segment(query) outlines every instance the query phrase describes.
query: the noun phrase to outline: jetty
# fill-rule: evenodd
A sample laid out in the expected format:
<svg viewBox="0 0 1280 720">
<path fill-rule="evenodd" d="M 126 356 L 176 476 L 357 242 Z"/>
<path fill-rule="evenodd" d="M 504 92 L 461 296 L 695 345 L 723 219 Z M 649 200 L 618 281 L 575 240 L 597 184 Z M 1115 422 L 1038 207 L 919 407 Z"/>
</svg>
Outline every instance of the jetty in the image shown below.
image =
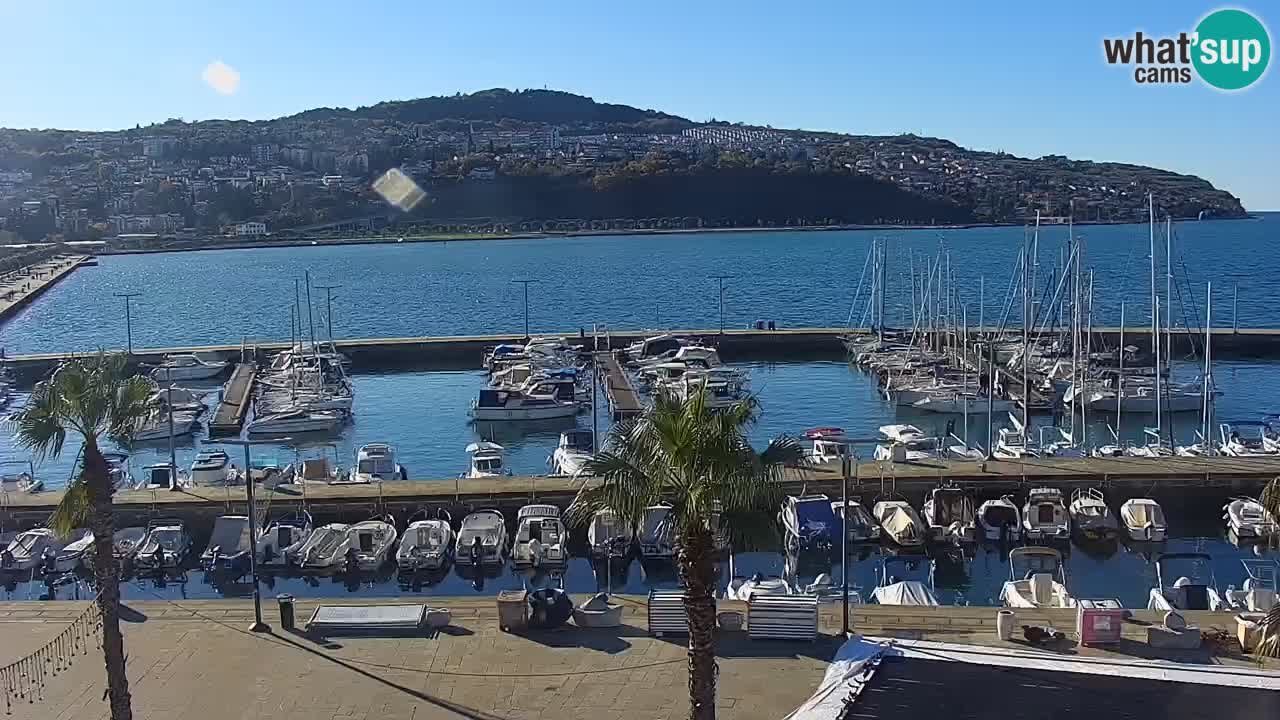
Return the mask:
<svg viewBox="0 0 1280 720">
<path fill-rule="evenodd" d="M 224 387 L 220 402 L 209 424 L 210 435 L 226 435 L 238 432 L 246 417 L 252 400 L 252 392 L 256 376 L 255 366 L 248 363 L 238 363 L 230 378 Z"/>
<path fill-rule="evenodd" d="M 43 262 L 16 270 L 0 277 L 0 321 L 4 321 L 72 273 L 81 267 L 98 264 L 92 256 L 80 255 L 63 256 L 54 257 Z"/>
<path fill-rule="evenodd" d="M 630 375 L 624 371 L 616 355 L 611 352 L 594 352 L 596 364 L 604 383 L 604 388 L 614 422 L 643 414 L 644 408 Z"/>
</svg>

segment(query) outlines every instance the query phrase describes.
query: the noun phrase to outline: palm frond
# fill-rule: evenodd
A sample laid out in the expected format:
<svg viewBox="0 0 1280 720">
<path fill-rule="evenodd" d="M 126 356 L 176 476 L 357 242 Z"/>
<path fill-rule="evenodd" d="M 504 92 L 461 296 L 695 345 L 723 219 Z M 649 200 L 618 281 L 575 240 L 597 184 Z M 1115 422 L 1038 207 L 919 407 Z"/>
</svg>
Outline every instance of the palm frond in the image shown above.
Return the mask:
<svg viewBox="0 0 1280 720">
<path fill-rule="evenodd" d="M 1259 623 L 1260 639 L 1256 651 L 1260 657 L 1280 657 L 1280 604 L 1276 604 Z"/>
<path fill-rule="evenodd" d="M 1280 521 L 1280 477 L 1275 477 L 1265 487 L 1260 498 L 1260 502 L 1271 515 L 1273 519 Z"/>
<path fill-rule="evenodd" d="M 73 530 L 87 526 L 92 506 L 89 484 L 82 479 L 78 478 L 65 489 L 61 500 L 48 521 L 49 526 L 61 537 L 67 537 Z"/>
</svg>

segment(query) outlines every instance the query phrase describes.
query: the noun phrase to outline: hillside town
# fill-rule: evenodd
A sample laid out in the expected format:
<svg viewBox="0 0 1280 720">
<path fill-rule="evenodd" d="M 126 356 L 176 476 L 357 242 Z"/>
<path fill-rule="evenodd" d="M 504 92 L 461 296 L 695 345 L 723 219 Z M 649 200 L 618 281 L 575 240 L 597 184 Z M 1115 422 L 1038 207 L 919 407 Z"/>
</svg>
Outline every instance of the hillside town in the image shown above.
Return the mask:
<svg viewBox="0 0 1280 720">
<path fill-rule="evenodd" d="M 387 232 L 495 232 L 836 224 L 848 219 L 834 212 L 814 216 L 782 211 L 770 217 L 664 215 L 616 216 L 586 206 L 579 217 L 540 214 L 540 205 L 518 210 L 488 199 L 455 206 L 427 201 L 409 213 L 391 206 L 372 188 L 377 178 L 395 167 L 434 200 L 445 189 L 484 197 L 488 187 L 521 178 L 553 178 L 604 191 L 617 178 L 687 174 L 699 176 L 750 169 L 784 176 L 865 177 L 953 209 L 946 221 L 1025 224 L 1039 212 L 1046 222 L 1143 220 L 1146 192 L 1155 192 L 1162 213 L 1176 217 L 1239 217 L 1245 213 L 1237 198 L 1199 178 L 1140 166 L 1074 161 L 1058 155 L 1026 160 L 1006 153 L 967 150 L 945 140 L 909 135 L 863 136 L 746 126 L 715 121 L 700 123 L 652 111 L 598 103 L 563 92 L 494 90 L 472 95 L 383 104 L 357 110 L 316 110 L 272 121 L 172 121 L 120 131 L 0 130 L 0 232 L 11 242 L 47 239 L 136 241 L 154 238 L 251 240 L 284 234 Z M 937 212 L 867 216 L 881 223 L 938 223 Z M 481 98 L 491 101 L 484 112 L 474 110 Z M 838 201 L 857 205 L 857 196 Z"/>
</svg>

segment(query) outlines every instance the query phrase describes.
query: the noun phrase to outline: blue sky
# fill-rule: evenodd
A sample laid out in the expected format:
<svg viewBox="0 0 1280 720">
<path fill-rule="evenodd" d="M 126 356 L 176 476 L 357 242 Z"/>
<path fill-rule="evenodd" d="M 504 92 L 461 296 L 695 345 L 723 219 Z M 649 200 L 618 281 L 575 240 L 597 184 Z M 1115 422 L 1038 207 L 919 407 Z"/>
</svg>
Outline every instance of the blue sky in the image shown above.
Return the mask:
<svg viewBox="0 0 1280 720">
<path fill-rule="evenodd" d="M 1280 209 L 1280 133 L 1280 79 L 1273 70 L 1249 91 L 1227 95 L 1201 85 L 1140 87 L 1129 70 L 1104 64 L 1101 38 L 1186 31 L 1217 3 L 1081 0 L 1071 3 L 985 2 L 709 2 L 600 3 L 563 0 L 553 3 L 456 2 L 366 3 L 285 0 L 203 3 L 2 0 L 0 19 L 6 38 L 0 58 L 0 126 L 111 129 L 167 119 L 267 118 L 320 106 L 346 106 L 496 87 L 560 89 L 703 120 L 714 118 L 760 124 L 866 133 L 913 132 L 944 137 L 966 146 L 1033 156 L 1056 152 L 1078 158 L 1142 163 L 1200 175 L 1236 194 L 1253 210 Z M 238 70 L 242 83 L 233 95 L 219 95 L 201 81 L 201 72 L 216 59 Z M 1256 1 L 1250 8 L 1269 24 L 1274 43 L 1280 8 Z"/>
</svg>

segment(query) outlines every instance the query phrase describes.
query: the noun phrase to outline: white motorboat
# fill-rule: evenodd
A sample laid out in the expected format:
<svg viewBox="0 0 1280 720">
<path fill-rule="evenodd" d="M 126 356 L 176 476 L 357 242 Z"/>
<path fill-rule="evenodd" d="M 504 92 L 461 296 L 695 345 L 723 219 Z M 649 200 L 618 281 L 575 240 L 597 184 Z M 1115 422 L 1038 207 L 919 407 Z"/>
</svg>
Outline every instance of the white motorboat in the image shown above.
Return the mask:
<svg viewBox="0 0 1280 720">
<path fill-rule="evenodd" d="M 767 596 L 792 595 L 792 589 L 785 579 L 775 576 L 767 576 L 757 572 L 748 578 L 740 576 L 732 577 L 725 593 L 726 598 L 746 602 L 757 596 Z"/>
<path fill-rule="evenodd" d="M 1025 537 L 1029 540 L 1065 540 L 1070 538 L 1071 523 L 1069 514 L 1061 492 L 1053 488 L 1034 488 L 1029 491 L 1028 499 L 1023 508 L 1023 526 Z"/>
<path fill-rule="evenodd" d="M 1001 587 L 1000 600 L 1004 606 L 1012 608 L 1071 608 L 1076 606 L 1076 599 L 1067 591 L 1065 573 L 1061 553 L 1054 549 L 1045 547 L 1019 547 L 1010 551 L 1010 579 Z"/>
<path fill-rule="evenodd" d="M 297 557 L 297 551 L 307 542 L 313 531 L 313 523 L 310 514 L 304 511 L 272 520 L 261 533 L 257 541 L 258 563 L 263 566 L 271 567 L 288 565 L 293 557 Z"/>
<path fill-rule="evenodd" d="M 895 462 L 915 462 L 930 459 L 938 450 L 938 438 L 926 436 L 917 426 L 906 424 L 880 426 L 879 431 L 887 442 L 877 446 L 874 456 L 875 460 L 889 460 Z"/>
<path fill-rule="evenodd" d="M 934 541 L 958 544 L 975 542 L 977 515 L 972 500 L 963 489 L 951 484 L 933 488 L 927 497 L 922 508 L 924 520 L 928 528 L 929 538 Z"/>
<path fill-rule="evenodd" d="M 1158 557 L 1155 562 L 1158 585 L 1150 590 L 1148 609 L 1163 612 L 1174 610 L 1202 610 L 1217 611 L 1230 609 L 1218 593 L 1212 567 L 1212 556 L 1202 553 L 1167 553 Z M 1172 576 L 1167 566 L 1177 562 L 1191 574 L 1179 574 L 1170 586 L 1165 585 L 1165 578 Z"/>
<path fill-rule="evenodd" d="M 148 524 L 146 537 L 135 552 L 133 559 L 135 566 L 142 569 L 159 570 L 180 568 L 187 558 L 191 550 L 192 541 L 183 521 L 176 519 L 156 519 Z"/>
<path fill-rule="evenodd" d="M 805 431 L 804 437 L 812 442 L 812 447 L 808 455 L 810 462 L 815 464 L 838 463 L 847 457 L 852 457 L 852 449 L 849 441 L 843 429 L 834 427 L 811 428 Z"/>
<path fill-rule="evenodd" d="M 182 411 L 176 410 L 172 412 L 172 420 L 168 411 L 155 411 L 132 433 L 131 440 L 135 442 L 147 442 L 187 436 L 195 432 L 199 425 L 197 412 L 186 410 Z"/>
<path fill-rule="evenodd" d="M 392 523 L 380 518 L 376 518 L 349 525 L 343 524 L 332 524 L 316 529 L 295 553 L 295 564 L 304 569 L 327 570 L 342 568 L 348 571 L 372 571 L 384 564 L 396 545 L 397 533 Z"/>
<path fill-rule="evenodd" d="M 1074 528 L 1085 540 L 1102 540 L 1115 537 L 1118 531 L 1118 522 L 1106 502 L 1104 494 L 1098 488 L 1078 488 L 1073 491 L 1068 511 Z"/>
<path fill-rule="evenodd" d="M 625 348 L 625 352 L 628 358 L 633 361 L 641 361 L 666 352 L 678 350 L 681 345 L 680 339 L 670 334 L 662 334 L 642 339 L 632 343 Z"/>
<path fill-rule="evenodd" d="M 355 465 L 346 479 L 351 484 L 364 484 L 387 481 L 398 481 L 406 479 L 405 469 L 397 462 L 394 446 L 384 443 L 370 443 L 360 447 L 356 453 Z"/>
<path fill-rule="evenodd" d="M 977 513 L 977 523 L 986 541 L 1015 542 L 1020 538 L 1022 531 L 1022 522 L 1020 512 L 1016 504 L 1010 496 L 1006 495 L 996 499 L 984 501 L 979 507 Z"/>
<path fill-rule="evenodd" d="M 178 490 L 190 488 L 191 484 L 190 478 L 184 473 L 175 473 L 173 467 L 166 463 L 158 463 L 144 467 L 135 489 L 142 490 Z"/>
<path fill-rule="evenodd" d="M 345 420 L 345 415 L 338 411 L 326 410 L 287 410 L 261 416 L 246 424 L 246 430 L 251 435 L 281 436 L 296 433 L 329 432 L 334 430 Z"/>
<path fill-rule="evenodd" d="M 552 469 L 554 474 L 575 477 L 581 473 L 587 462 L 591 460 L 594 454 L 595 439 L 594 432 L 589 429 L 575 429 L 561 433 L 558 445 L 551 458 Z"/>
<path fill-rule="evenodd" d="M 1127 414 L 1137 413 L 1156 414 L 1157 397 L 1155 385 L 1150 383 L 1136 383 L 1136 378 L 1129 377 L 1120 392 L 1119 404 L 1121 412 Z M 1199 388 L 1173 386 L 1160 389 L 1160 407 L 1163 412 L 1187 412 L 1202 409 L 1203 395 Z M 1117 407 L 1117 390 L 1109 388 L 1104 388 L 1083 392 L 1085 403 L 1090 411 L 1101 412 L 1114 412 Z"/>
<path fill-rule="evenodd" d="M 836 525 L 837 534 L 842 524 L 845 526 L 846 541 L 855 543 L 879 541 L 881 534 L 881 528 L 879 524 L 866 508 L 856 501 L 850 500 L 843 508 L 841 501 L 832 501 L 831 506 Z"/>
<path fill-rule="evenodd" d="M 517 528 L 512 549 L 512 562 L 517 568 L 526 567 L 538 568 L 555 567 L 563 567 L 568 561 L 565 545 L 567 534 L 557 506 L 546 504 L 535 504 L 522 507 L 517 514 Z"/>
<path fill-rule="evenodd" d="M 341 563 L 348 544 L 347 533 L 350 525 L 341 523 L 332 523 L 315 528 L 301 544 L 296 544 L 286 552 L 287 564 L 304 569 L 322 570 L 336 567 Z"/>
<path fill-rule="evenodd" d="M 437 518 L 426 519 L 425 513 L 418 513 L 418 519 L 411 518 L 408 526 L 402 537 L 396 556 L 397 566 L 401 573 L 442 570 L 453 555 L 455 538 L 448 513 L 441 510 Z"/>
<path fill-rule="evenodd" d="M 593 559 L 597 559 L 626 557 L 630 551 L 635 538 L 631 528 L 610 509 L 601 509 L 594 514 L 587 530 L 587 537 Z"/>
<path fill-rule="evenodd" d="M 94 535 L 92 531 L 87 529 L 76 529 L 68 536 L 69 542 L 56 553 L 55 569 L 59 572 L 68 572 L 76 569 L 83 565 L 87 556 L 91 556 L 90 550 L 93 546 L 94 540 Z"/>
<path fill-rule="evenodd" d="M 119 529 L 113 533 L 112 544 L 113 555 L 118 561 L 131 561 L 141 546 L 146 540 L 148 528 L 144 526 L 132 526 Z"/>
<path fill-rule="evenodd" d="M 1277 534 L 1277 519 L 1256 499 L 1245 497 L 1238 497 L 1230 500 L 1224 507 L 1224 519 L 1227 523 L 1228 530 L 1238 538 L 1247 539 L 1267 539 Z"/>
<path fill-rule="evenodd" d="M 872 506 L 872 515 L 882 527 L 882 536 L 903 547 L 914 547 L 923 545 L 925 538 L 923 523 L 914 509 L 904 500 L 880 500 Z"/>
<path fill-rule="evenodd" d="M 1258 421 L 1235 421 L 1219 425 L 1222 454 L 1235 457 L 1274 456 L 1280 453 L 1280 447 L 1275 446 L 1275 441 L 1268 437 L 1268 424 Z"/>
<path fill-rule="evenodd" d="M 0 570 L 21 571 L 30 570 L 42 564 L 46 557 L 55 558 L 58 552 L 62 550 L 66 543 L 52 529 L 40 527 L 18 533 L 0 555 Z"/>
<path fill-rule="evenodd" d="M 385 563 L 396 550 L 398 534 L 390 517 L 369 519 L 356 523 L 348 529 L 349 546 L 355 550 L 353 558 L 356 570 L 368 572 L 376 570 Z"/>
<path fill-rule="evenodd" d="M 551 395 L 535 396 L 527 395 L 518 390 L 504 390 L 482 389 L 472 407 L 472 417 L 479 421 L 512 421 L 539 420 L 574 417 L 579 409 L 579 403 L 574 400 L 561 399 Z"/>
<path fill-rule="evenodd" d="M 198 453 L 191 464 L 189 476 L 192 484 L 196 486 L 205 486 L 235 484 L 241 480 L 239 474 L 232 472 L 229 467 L 230 463 L 228 454 L 221 450 L 211 450 Z"/>
<path fill-rule="evenodd" d="M 1229 606 L 1237 611 L 1263 613 L 1269 612 L 1280 603 L 1280 589 L 1277 582 L 1280 577 L 1280 562 L 1272 560 L 1242 559 L 1241 563 L 1245 572 L 1245 579 L 1239 591 L 1230 585 L 1223 594 L 1224 599 Z"/>
<path fill-rule="evenodd" d="M 504 447 L 496 443 L 485 441 L 468 444 L 465 450 L 470 456 L 470 466 L 468 472 L 459 476 L 465 478 L 479 478 L 508 476 L 512 474 L 510 470 L 504 467 Z"/>
<path fill-rule="evenodd" d="M 816 576 L 814 581 L 803 587 L 803 594 L 816 596 L 821 603 L 840 602 L 844 592 L 843 584 L 839 582 L 829 573 L 823 572 Z M 863 601 L 860 588 L 851 584 L 848 590 L 847 597 L 850 605 L 862 605 Z"/>
<path fill-rule="evenodd" d="M 647 507 L 644 512 L 639 533 L 639 541 L 641 557 L 645 560 L 670 560 L 673 555 L 673 534 L 671 512 L 671 506 L 663 504 Z"/>
<path fill-rule="evenodd" d="M 482 510 L 471 513 L 464 518 L 457 535 L 455 561 L 459 565 L 478 565 L 504 564 L 506 556 L 508 535 L 503 515 L 498 510 Z"/>
<path fill-rule="evenodd" d="M 1123 525 L 1128 536 L 1131 540 L 1143 542 L 1163 542 L 1167 536 L 1167 523 L 1162 508 L 1155 500 L 1148 498 L 1133 498 L 1125 502 L 1120 509 L 1120 520 Z"/>
<path fill-rule="evenodd" d="M 249 517 L 242 515 L 224 515 L 215 519 L 215 523 L 205 550 L 200 557 L 201 566 L 208 571 L 226 573 L 234 577 L 239 577 L 250 570 L 250 539 Z"/>
<path fill-rule="evenodd" d="M 1013 428 L 1000 428 L 998 432 L 998 438 L 992 453 L 994 457 L 1004 460 L 1016 460 L 1038 456 L 1038 451 L 1026 444 L 1020 430 Z"/>
<path fill-rule="evenodd" d="M 35 477 L 33 464 L 29 461 L 9 461 L 0 463 L 0 465 L 9 465 L 23 468 L 17 472 L 8 472 L 0 473 L 0 493 L 34 493 L 43 489 L 43 481 Z"/>
<path fill-rule="evenodd" d="M 939 606 L 934 586 L 934 565 L 932 561 L 924 558 L 907 558 L 896 556 L 883 556 L 878 575 L 878 585 L 872 592 L 872 601 L 882 605 L 913 606 Z M 904 579 L 905 576 L 891 572 L 890 568 L 901 567 L 903 571 L 912 571 L 922 566 L 927 569 L 926 580 Z"/>
<path fill-rule="evenodd" d="M 1012 400 L 994 398 L 990 399 L 972 393 L 968 394 L 957 392 L 939 392 L 930 394 L 910 404 L 912 408 L 923 411 L 939 413 L 977 415 L 987 413 L 989 409 L 993 411 L 1004 412 L 1011 410 L 1016 406 Z"/>
<path fill-rule="evenodd" d="M 819 494 L 799 496 L 787 496 L 784 501 L 779 516 L 786 535 L 787 544 L 801 552 L 829 552 L 835 544 L 840 532 L 832 507 L 832 502 L 828 496 Z"/>
<path fill-rule="evenodd" d="M 152 377 L 159 381 L 191 380 L 206 379 L 219 375 L 229 364 L 223 360 L 204 359 L 197 354 L 170 354 L 165 356 L 160 364 L 153 366 Z"/>
</svg>

